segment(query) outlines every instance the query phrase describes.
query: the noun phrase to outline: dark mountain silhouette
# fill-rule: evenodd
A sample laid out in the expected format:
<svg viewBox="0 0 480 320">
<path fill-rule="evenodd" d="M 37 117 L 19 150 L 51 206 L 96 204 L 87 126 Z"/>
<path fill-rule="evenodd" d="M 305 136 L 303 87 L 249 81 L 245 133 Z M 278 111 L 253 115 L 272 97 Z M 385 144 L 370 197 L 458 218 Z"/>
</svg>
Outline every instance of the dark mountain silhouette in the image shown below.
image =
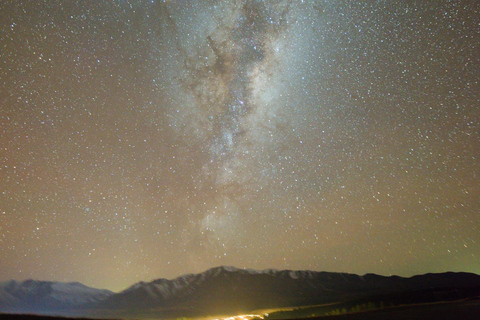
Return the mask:
<svg viewBox="0 0 480 320">
<path fill-rule="evenodd" d="M 361 276 L 352 274 L 308 271 L 272 270 L 259 271 L 239 269 L 232 267 L 217 267 L 202 273 L 185 275 L 172 280 L 160 279 L 149 282 L 140 282 L 117 294 L 90 288 L 77 291 L 72 289 L 71 294 L 77 297 L 70 299 L 62 295 L 70 295 L 68 290 L 60 290 L 61 294 L 53 295 L 47 290 L 44 291 L 48 299 L 43 300 L 41 290 L 31 298 L 22 298 L 20 294 L 13 295 L 11 290 L 0 289 L 0 311 L 4 309 L 4 304 L 11 301 L 10 295 L 16 299 L 15 304 L 20 312 L 31 309 L 31 301 L 47 301 L 62 302 L 43 305 L 43 314 L 50 307 L 51 313 L 81 316 L 110 317 L 139 317 L 168 318 L 184 316 L 231 314 L 259 309 L 292 306 L 302 306 L 341 301 L 365 300 L 370 297 L 378 299 L 384 296 L 402 300 L 408 297 L 416 301 L 430 301 L 447 297 L 460 298 L 477 293 L 480 286 L 480 276 L 469 273 L 451 273 L 429 274 L 406 278 L 395 276 L 388 277 L 371 274 Z M 72 284 L 62 284 L 70 288 Z M 74 284 L 74 289 L 82 285 Z M 7 287 L 3 283 L 0 288 Z"/>
</svg>

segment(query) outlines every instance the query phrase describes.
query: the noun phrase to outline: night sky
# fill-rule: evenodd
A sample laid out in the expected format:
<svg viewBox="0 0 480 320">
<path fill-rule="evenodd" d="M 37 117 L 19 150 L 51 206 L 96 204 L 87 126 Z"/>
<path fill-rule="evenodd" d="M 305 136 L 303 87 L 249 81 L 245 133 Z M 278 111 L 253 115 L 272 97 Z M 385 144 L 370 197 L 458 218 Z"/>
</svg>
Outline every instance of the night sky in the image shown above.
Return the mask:
<svg viewBox="0 0 480 320">
<path fill-rule="evenodd" d="M 157 1 L 32 1 L 0 1 L 0 281 L 29 279 L 71 281 L 118 291 L 140 280 L 175 277 L 221 265 L 258 269 L 275 268 L 409 276 L 428 272 L 461 271 L 480 273 L 480 7 L 477 1 Z"/>
</svg>

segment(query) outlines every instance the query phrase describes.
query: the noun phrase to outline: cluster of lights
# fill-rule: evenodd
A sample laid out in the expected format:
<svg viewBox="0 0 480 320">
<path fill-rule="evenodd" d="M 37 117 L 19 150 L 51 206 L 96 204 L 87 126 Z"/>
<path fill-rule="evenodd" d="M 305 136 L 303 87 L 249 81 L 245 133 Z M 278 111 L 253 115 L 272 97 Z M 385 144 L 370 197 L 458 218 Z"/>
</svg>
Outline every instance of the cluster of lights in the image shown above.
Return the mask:
<svg viewBox="0 0 480 320">
<path fill-rule="evenodd" d="M 247 314 L 243 315 L 238 315 L 225 318 L 221 318 L 213 319 L 214 320 L 245 320 L 260 319 L 264 319 L 264 317 L 263 315 L 251 314 Z"/>
</svg>

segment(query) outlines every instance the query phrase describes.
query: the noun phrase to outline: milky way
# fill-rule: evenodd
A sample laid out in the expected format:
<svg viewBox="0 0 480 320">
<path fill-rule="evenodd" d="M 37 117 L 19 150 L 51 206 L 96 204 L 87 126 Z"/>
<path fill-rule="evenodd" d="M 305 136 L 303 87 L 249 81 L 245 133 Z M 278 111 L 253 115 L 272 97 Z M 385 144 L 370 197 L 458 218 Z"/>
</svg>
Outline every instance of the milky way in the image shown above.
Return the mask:
<svg viewBox="0 0 480 320">
<path fill-rule="evenodd" d="M 428 272 L 467 271 L 479 273 L 480 186 L 478 182 L 480 154 L 478 69 L 479 35 L 478 5 L 471 1 L 441 2 L 415 1 L 358 3 L 354 1 L 85 1 L 3 1 L 0 5 L 0 100 L 1 104 L 0 231 L 0 280 L 29 278 L 80 282 L 93 286 L 119 290 L 135 282 L 202 271 L 215 265 L 233 265 L 242 268 L 277 268 L 408 275 Z"/>
<path fill-rule="evenodd" d="M 284 74 L 282 67 L 285 63 L 282 53 L 288 35 L 290 5 L 278 2 L 268 4 L 261 2 L 229 3 L 214 8 L 213 12 L 205 15 L 207 23 L 206 31 L 197 33 L 197 41 L 189 43 L 190 34 L 182 35 L 172 18 L 173 37 L 179 52 L 180 67 L 172 69 L 172 74 L 181 74 L 172 90 L 174 97 L 181 97 L 187 101 L 173 98 L 172 106 L 181 106 L 178 110 L 174 107 L 172 116 L 174 126 L 186 132 L 183 136 L 185 144 L 198 139 L 199 148 L 206 154 L 194 188 L 201 194 L 200 199 L 209 199 L 209 204 L 200 208 L 195 203 L 190 209 L 201 217 L 200 226 L 202 234 L 209 233 L 208 242 L 235 240 L 230 234 L 241 232 L 241 228 L 237 228 L 244 215 L 239 205 L 245 197 L 266 185 L 268 178 L 262 172 L 269 163 L 268 156 L 272 154 L 272 148 L 278 148 L 280 144 L 271 137 L 287 134 L 279 128 L 288 121 L 277 119 L 278 110 L 286 107 L 279 97 Z"/>
</svg>

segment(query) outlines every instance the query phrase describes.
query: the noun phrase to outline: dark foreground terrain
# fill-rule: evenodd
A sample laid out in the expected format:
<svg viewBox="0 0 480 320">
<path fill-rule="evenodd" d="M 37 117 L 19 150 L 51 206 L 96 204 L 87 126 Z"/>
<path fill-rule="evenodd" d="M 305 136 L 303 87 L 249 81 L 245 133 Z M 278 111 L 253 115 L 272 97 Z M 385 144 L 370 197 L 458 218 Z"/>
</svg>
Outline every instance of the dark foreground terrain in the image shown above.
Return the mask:
<svg viewBox="0 0 480 320">
<path fill-rule="evenodd" d="M 2 314 L 0 314 L 0 319 L 5 320 L 90 320 L 92 319 L 82 318 L 76 318 L 56 317 L 50 316 L 32 315 Z"/>
<path fill-rule="evenodd" d="M 374 320 L 421 320 L 476 320 L 480 319 L 480 300 L 466 300 L 462 301 L 447 302 L 417 305 L 412 305 L 388 308 L 377 310 L 353 314 L 336 315 L 312 318 L 308 318 L 312 320 L 317 319 L 325 320 L 329 319 L 342 320 L 359 320 L 363 319 Z"/>
<path fill-rule="evenodd" d="M 331 319 L 340 320 L 359 320 L 363 319 L 376 320 L 401 320 L 405 319 L 414 320 L 418 319 L 427 320 L 476 320 L 480 319 L 480 299 L 469 299 L 465 300 L 448 302 L 443 302 L 427 304 L 402 306 L 387 308 L 379 310 L 369 311 L 351 314 L 336 315 L 306 318 L 312 320 L 327 320 Z M 86 318 L 69 318 L 29 315 L 0 314 L 0 320 L 67 320 L 69 319 L 82 320 Z M 297 320 L 299 319 L 290 319 Z"/>
</svg>

